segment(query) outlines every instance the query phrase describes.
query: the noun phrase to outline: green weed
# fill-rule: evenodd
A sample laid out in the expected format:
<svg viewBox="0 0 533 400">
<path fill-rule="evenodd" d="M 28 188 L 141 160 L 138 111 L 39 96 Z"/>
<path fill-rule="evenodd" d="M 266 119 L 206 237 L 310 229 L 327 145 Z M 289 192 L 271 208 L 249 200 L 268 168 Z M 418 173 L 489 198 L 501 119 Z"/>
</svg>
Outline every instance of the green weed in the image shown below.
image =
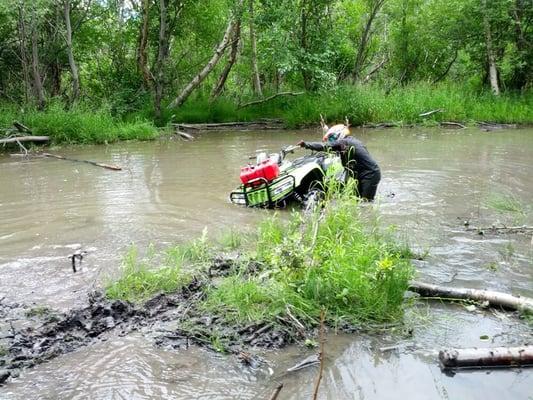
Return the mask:
<svg viewBox="0 0 533 400">
<path fill-rule="evenodd" d="M 45 306 L 36 306 L 26 311 L 25 314 L 28 317 L 42 317 L 47 315 L 51 312 L 50 308 L 49 308 Z"/>
<path fill-rule="evenodd" d="M 122 276 L 115 282 L 107 286 L 106 291 L 107 297 L 114 299 L 120 299 L 135 302 L 145 300 L 157 293 L 172 293 L 191 282 L 192 276 L 184 271 L 182 263 L 179 258 L 172 253 L 167 257 L 166 262 L 163 266 L 156 268 L 150 264 L 149 260 L 140 260 L 138 256 L 138 252 L 135 246 L 132 246 L 126 255 L 123 260 L 123 269 Z"/>
<path fill-rule="evenodd" d="M 287 313 L 287 307 L 301 321 L 308 323 L 316 322 L 321 309 L 327 309 L 329 318 L 338 321 L 352 323 L 393 320 L 401 316 L 404 293 L 413 274 L 413 269 L 404 247 L 393 245 L 382 236 L 377 229 L 368 229 L 362 221 L 355 197 L 347 191 L 331 192 L 325 201 L 308 220 L 304 221 L 301 214 L 294 214 L 289 221 L 282 221 L 275 216 L 263 221 L 258 230 L 256 257 L 266 266 L 262 273 L 252 276 L 245 274 L 229 277 L 208 293 L 205 305 L 209 310 L 222 312 L 226 319 L 244 323 L 252 321 L 273 320 Z"/>
<path fill-rule="evenodd" d="M 510 193 L 504 194 L 498 193 L 490 196 L 488 200 L 487 199 L 487 204 L 489 207 L 502 213 L 507 213 L 525 214 L 525 207 L 518 198 L 514 195 Z"/>
</svg>

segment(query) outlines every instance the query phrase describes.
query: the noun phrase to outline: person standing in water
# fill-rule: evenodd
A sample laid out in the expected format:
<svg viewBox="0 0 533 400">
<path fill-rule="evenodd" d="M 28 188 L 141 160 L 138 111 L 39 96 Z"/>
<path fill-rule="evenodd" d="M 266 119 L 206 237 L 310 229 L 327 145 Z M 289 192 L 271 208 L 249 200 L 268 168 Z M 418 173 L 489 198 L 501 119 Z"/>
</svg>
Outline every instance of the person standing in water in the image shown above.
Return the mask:
<svg viewBox="0 0 533 400">
<path fill-rule="evenodd" d="M 350 136 L 349 125 L 347 120 L 342 124 L 335 125 L 329 128 L 321 116 L 321 124 L 324 134 L 321 142 L 310 142 L 300 141 L 298 145 L 305 148 L 316 151 L 323 151 L 332 150 L 336 152 L 340 155 L 342 163 L 349 176 L 357 180 L 357 185 L 358 195 L 362 198 L 368 201 L 373 201 L 381 178 L 381 174 L 380 169 L 377 163 L 372 157 L 363 143 L 357 139 Z"/>
</svg>

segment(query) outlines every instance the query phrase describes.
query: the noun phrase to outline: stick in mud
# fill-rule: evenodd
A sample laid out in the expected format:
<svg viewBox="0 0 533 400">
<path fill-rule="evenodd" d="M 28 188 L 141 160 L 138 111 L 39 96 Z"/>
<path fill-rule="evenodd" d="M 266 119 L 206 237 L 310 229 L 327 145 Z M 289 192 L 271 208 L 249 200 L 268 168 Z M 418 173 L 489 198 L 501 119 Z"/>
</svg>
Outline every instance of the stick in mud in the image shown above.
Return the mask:
<svg viewBox="0 0 533 400">
<path fill-rule="evenodd" d="M 272 394 L 269 399 L 270 400 L 275 400 L 277 399 L 280 392 L 283 387 L 283 383 L 282 383 L 277 386 Z"/>
<path fill-rule="evenodd" d="M 107 169 L 119 171 L 123 169 L 122 168 L 118 166 L 114 165 L 106 164 L 88 160 L 83 160 L 64 157 L 65 156 L 56 155 L 48 153 L 42 153 L 43 156 L 63 160 L 75 162 L 81 162 L 86 163 Z"/>
<path fill-rule="evenodd" d="M 313 396 L 313 400 L 317 400 L 319 388 L 323 373 L 324 363 L 324 345 L 325 341 L 324 332 L 325 328 L 324 326 L 325 312 L 322 308 L 320 316 L 320 347 L 319 358 L 320 364 L 319 373 L 315 384 Z"/>
</svg>

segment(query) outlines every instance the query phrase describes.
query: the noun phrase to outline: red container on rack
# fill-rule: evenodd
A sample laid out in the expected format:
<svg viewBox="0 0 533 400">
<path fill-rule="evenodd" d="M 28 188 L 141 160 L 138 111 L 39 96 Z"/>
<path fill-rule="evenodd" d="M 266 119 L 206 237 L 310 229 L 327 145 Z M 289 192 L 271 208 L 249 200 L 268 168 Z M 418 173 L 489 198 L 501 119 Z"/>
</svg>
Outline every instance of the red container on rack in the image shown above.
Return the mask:
<svg viewBox="0 0 533 400">
<path fill-rule="evenodd" d="M 279 176 L 279 167 L 276 161 L 269 158 L 256 165 L 249 165 L 241 168 L 240 178 L 242 183 L 246 184 L 251 181 L 258 178 L 263 178 L 269 182 L 273 180 Z M 258 186 L 264 182 L 263 180 L 259 180 L 251 183 L 254 186 Z"/>
</svg>

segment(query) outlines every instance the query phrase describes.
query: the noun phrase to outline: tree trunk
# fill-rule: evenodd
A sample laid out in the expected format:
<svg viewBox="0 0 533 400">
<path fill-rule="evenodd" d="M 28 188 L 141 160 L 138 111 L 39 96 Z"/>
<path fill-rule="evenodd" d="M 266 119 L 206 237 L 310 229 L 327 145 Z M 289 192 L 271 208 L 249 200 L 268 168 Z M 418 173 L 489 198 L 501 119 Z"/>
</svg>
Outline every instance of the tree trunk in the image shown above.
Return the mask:
<svg viewBox="0 0 533 400">
<path fill-rule="evenodd" d="M 27 50 L 26 43 L 26 30 L 24 16 L 24 10 L 22 6 L 23 5 L 19 5 L 19 18 L 18 23 L 19 43 L 21 64 L 23 73 L 24 80 L 25 98 L 25 102 L 28 103 L 29 101 L 31 85 L 29 73 L 29 66 Z"/>
<path fill-rule="evenodd" d="M 167 25 L 167 9 L 165 0 L 160 0 L 160 23 L 158 47 L 158 55 L 155 66 L 155 115 L 156 119 L 161 119 L 161 102 L 163 97 L 164 83 L 164 64 L 168 55 L 169 49 L 169 41 Z"/>
<path fill-rule="evenodd" d="M 72 31 L 70 13 L 71 3 L 70 5 L 70 0 L 64 0 L 64 14 L 66 29 L 66 38 L 67 52 L 72 78 L 72 86 L 73 92 L 71 101 L 74 102 L 78 99 L 79 95 L 80 88 L 80 84 L 78 70 L 74 57 L 72 43 Z"/>
<path fill-rule="evenodd" d="M 473 289 L 457 288 L 441 286 L 420 282 L 412 281 L 409 286 L 409 290 L 418 293 L 422 296 L 472 300 L 482 302 L 488 302 L 489 306 L 496 307 L 502 307 L 507 309 L 520 310 L 529 312 L 533 312 L 533 299 L 525 297 L 515 296 L 508 294 L 494 291 Z"/>
<path fill-rule="evenodd" d="M 487 1 L 483 0 L 483 19 L 485 35 L 486 46 L 487 56 L 489 71 L 489 78 L 492 91 L 494 95 L 499 95 L 500 91 L 498 81 L 498 74 L 495 59 L 494 53 L 492 47 L 492 43 L 491 30 L 489 18 L 487 5 Z"/>
<path fill-rule="evenodd" d="M 307 9 L 307 4 L 305 0 L 303 0 L 301 5 L 300 24 L 301 28 L 300 35 L 300 46 L 304 53 L 306 53 L 308 48 L 307 37 L 307 31 L 308 17 L 306 7 Z M 305 65 L 304 65 L 301 70 L 304 86 L 306 90 L 311 90 L 312 86 L 312 77 L 309 71 Z"/>
<path fill-rule="evenodd" d="M 212 92 L 211 97 L 212 100 L 216 99 L 219 95 L 223 92 L 227 78 L 237 58 L 239 46 L 240 38 L 241 30 L 240 32 L 241 23 L 240 19 L 235 22 L 233 33 L 231 40 L 231 48 L 227 63 L 224 68 Z"/>
<path fill-rule="evenodd" d="M 253 80 L 253 89 L 255 94 L 262 97 L 262 90 L 259 72 L 257 60 L 257 48 L 255 30 L 254 14 L 254 10 L 253 6 L 254 4 L 254 0 L 249 0 L 249 20 L 250 18 L 249 26 L 250 36 L 251 52 L 251 57 Z"/>
<path fill-rule="evenodd" d="M 148 34 L 149 20 L 149 16 L 150 0 L 142 0 L 142 26 L 140 35 L 139 46 L 138 62 L 138 66 L 143 78 L 143 82 L 146 88 L 150 87 L 152 80 L 152 78 L 149 70 L 147 64 L 148 59 L 147 54 Z"/>
<path fill-rule="evenodd" d="M 45 101 L 44 90 L 39 70 L 38 42 L 38 38 L 36 26 L 37 23 L 34 5 L 32 9 L 31 26 L 31 35 L 32 57 L 32 63 L 33 85 L 35 96 L 37 100 L 39 109 L 43 109 L 45 105 Z"/>
<path fill-rule="evenodd" d="M 367 55 L 367 49 L 368 43 L 370 36 L 371 28 L 374 20 L 377 14 L 381 8 L 385 0 L 375 0 L 372 4 L 369 11 L 369 15 L 362 33 L 361 38 L 356 57 L 354 64 L 353 76 L 353 80 L 356 81 L 360 78 L 361 71 Z"/>
<path fill-rule="evenodd" d="M 533 346 L 523 346 L 525 347 L 504 348 L 506 347 L 486 348 L 472 348 L 444 350 L 439 352 L 439 359 L 442 369 L 469 368 L 494 367 L 516 367 L 533 365 Z"/>
<path fill-rule="evenodd" d="M 230 40 L 231 34 L 234 28 L 235 21 L 234 16 L 230 16 L 227 27 L 222 40 L 217 47 L 213 55 L 209 61 L 199 73 L 191 80 L 177 97 L 169 104 L 168 108 L 173 108 L 181 106 L 195 89 L 199 86 L 220 60 Z M 243 0 L 239 0 L 239 6 L 241 6 Z"/>
</svg>

